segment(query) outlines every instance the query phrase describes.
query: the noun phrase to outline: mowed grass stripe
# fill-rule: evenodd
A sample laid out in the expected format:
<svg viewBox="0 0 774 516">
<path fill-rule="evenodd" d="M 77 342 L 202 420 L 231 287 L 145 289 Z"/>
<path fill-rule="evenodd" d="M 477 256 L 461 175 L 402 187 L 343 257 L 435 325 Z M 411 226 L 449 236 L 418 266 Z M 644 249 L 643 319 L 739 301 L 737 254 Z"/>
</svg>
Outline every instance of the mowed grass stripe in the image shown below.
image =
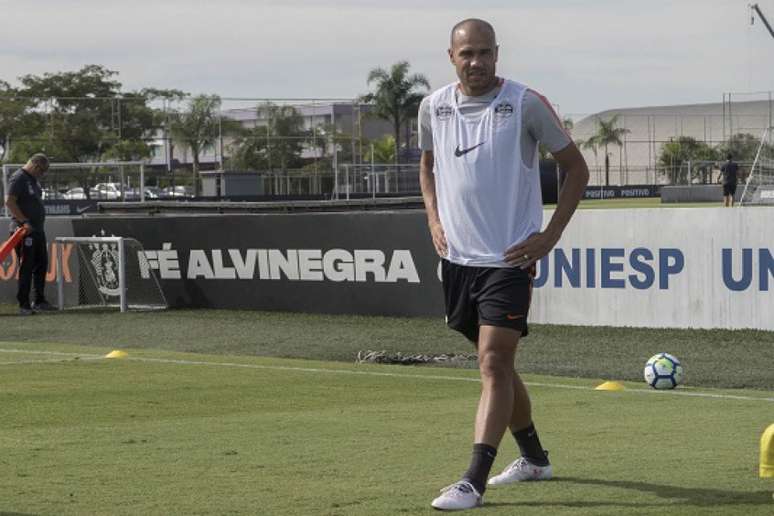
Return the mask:
<svg viewBox="0 0 774 516">
<path fill-rule="evenodd" d="M 92 353 L 98 348 L 151 349 L 225 356 L 257 356 L 306 359 L 352 363 L 360 350 L 374 350 L 407 354 L 470 353 L 473 349 L 465 339 L 445 326 L 441 318 L 408 318 L 262 312 L 242 310 L 173 310 L 152 313 L 66 312 L 37 317 L 32 326 L 27 319 L 16 316 L 13 306 L 3 305 L 0 309 L 5 347 L 42 343 L 93 346 Z M 690 385 L 711 388 L 753 388 L 770 392 L 774 389 L 774 379 L 770 364 L 774 363 L 774 331 L 688 330 L 532 325 L 529 337 L 521 342 L 517 359 L 520 370 L 529 373 L 568 377 L 601 378 L 640 381 L 645 360 L 657 352 L 666 351 L 676 355 L 685 364 Z"/>
<path fill-rule="evenodd" d="M 310 367 L 271 364 L 224 362 L 222 357 L 213 357 L 217 360 L 207 360 L 180 358 L 165 358 L 142 356 L 129 356 L 126 360 L 142 362 L 198 366 L 209 366 L 298 372 L 318 374 L 336 374 L 378 376 L 401 378 L 412 378 L 437 381 L 459 381 L 479 383 L 479 378 L 466 371 L 466 376 L 446 374 L 427 374 L 423 367 L 413 367 L 382 365 L 359 365 L 358 368 L 370 368 L 370 370 L 361 370 L 334 368 L 341 365 L 322 367 Z M 625 392 L 659 395 L 669 395 L 749 401 L 774 402 L 774 397 L 757 396 L 712 392 L 692 389 L 688 390 L 683 386 L 675 390 L 661 391 L 633 387 L 629 383 Z M 104 355 L 38 350 L 8 349 L 0 348 L 0 353 L 9 353 L 50 355 L 91 360 L 104 358 Z M 538 387 L 583 390 L 594 389 L 593 385 L 572 385 L 567 383 L 536 381 L 526 381 L 527 386 Z M 39 360 L 30 360 L 0 363 L 0 365 L 29 364 L 61 361 L 61 359 Z M 374 369 L 401 369 L 412 372 L 403 373 L 379 371 Z M 291 360 L 295 362 L 305 362 L 301 360 Z M 534 375 L 524 375 L 528 379 Z M 255 359 L 260 362 L 268 360 Z"/>
<path fill-rule="evenodd" d="M 133 360 L 71 360 L 5 368 L 0 376 L 0 452 L 5 478 L 0 485 L 0 512 L 28 514 L 226 514 L 360 516 L 430 513 L 429 504 L 437 489 L 456 479 L 468 462 L 472 419 L 480 389 L 469 381 L 427 382 L 421 369 L 417 375 L 311 374 L 308 369 L 327 369 L 314 362 L 228 357 L 203 357 L 205 365 L 234 363 L 240 367 L 181 367 L 182 354 L 147 355 L 153 362 Z M 754 404 L 722 399 L 645 396 L 538 387 L 532 390 L 535 414 L 544 444 L 550 449 L 557 473 L 555 481 L 490 490 L 486 496 L 488 514 L 552 515 L 719 514 L 771 514 L 771 486 L 755 477 L 757 440 L 771 413 Z M 503 468 L 516 455 L 515 443 L 506 435 L 495 469 Z M 331 370 L 395 371 L 398 366 L 336 366 Z M 442 376 L 470 378 L 474 371 L 448 371 Z M 278 366 L 282 368 L 241 368 L 244 364 Z M 309 365 L 289 370 L 290 363 Z"/>
<path fill-rule="evenodd" d="M 229 310 L 170 310 L 155 313 L 66 312 L 38 317 L 33 326 L 16 316 L 3 317 L 3 340 L 12 343 L 40 343 L 84 345 L 106 348 L 153 349 L 227 356 L 259 356 L 306 359 L 352 363 L 360 350 L 383 350 L 390 352 L 434 354 L 470 352 L 472 348 L 464 338 L 447 328 L 439 318 L 374 317 Z M 528 373 L 591 378 L 610 378 L 639 381 L 645 361 L 656 352 L 667 351 L 677 355 L 685 365 L 692 385 L 713 388 L 754 388 L 770 391 L 774 388 L 770 365 L 774 360 L 773 331 L 681 330 L 533 325 L 530 337 L 521 342 L 518 360 L 520 369 Z"/>
</svg>

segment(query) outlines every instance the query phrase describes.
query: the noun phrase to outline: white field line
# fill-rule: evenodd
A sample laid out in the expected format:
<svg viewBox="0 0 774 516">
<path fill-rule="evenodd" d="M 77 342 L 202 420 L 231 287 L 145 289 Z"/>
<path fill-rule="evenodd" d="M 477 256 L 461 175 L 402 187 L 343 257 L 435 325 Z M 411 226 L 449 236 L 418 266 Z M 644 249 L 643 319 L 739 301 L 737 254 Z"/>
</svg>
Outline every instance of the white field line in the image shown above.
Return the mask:
<svg viewBox="0 0 774 516">
<path fill-rule="evenodd" d="M 218 362 L 140 357 L 128 357 L 121 360 L 127 360 L 141 362 L 199 366 L 226 367 L 259 370 L 265 370 L 352 375 L 430 380 L 473 382 L 480 383 L 479 378 L 437 375 L 393 373 L 369 371 L 357 371 L 342 369 L 308 368 L 303 367 L 279 366 L 225 362 Z M 732 400 L 774 402 L 774 397 L 760 397 L 677 390 L 631 389 L 627 388 L 624 392 L 628 393 L 662 395 L 671 395 L 715 399 L 725 399 Z M 67 357 L 89 360 L 102 359 L 103 355 L 11 349 L 0 349 L 0 353 L 19 353 L 49 355 L 55 355 L 63 358 L 37 361 L 9 362 L 0 364 L 4 365 L 34 363 L 57 362 Z M 584 386 L 536 382 L 525 382 L 527 386 L 588 391 L 594 388 Z"/>
<path fill-rule="evenodd" d="M 11 349 L 4 349 L 0 348 L 0 353 L 16 353 L 36 355 L 44 355 L 55 356 L 60 355 L 63 357 L 71 357 L 94 358 L 100 358 L 104 355 L 63 352 L 33 350 Z"/>
<path fill-rule="evenodd" d="M 13 365 L 31 364 L 54 363 L 59 363 L 63 361 L 63 358 L 58 358 L 56 359 L 52 359 L 30 360 L 24 360 L 14 361 L 0 362 L 0 366 Z"/>
</svg>

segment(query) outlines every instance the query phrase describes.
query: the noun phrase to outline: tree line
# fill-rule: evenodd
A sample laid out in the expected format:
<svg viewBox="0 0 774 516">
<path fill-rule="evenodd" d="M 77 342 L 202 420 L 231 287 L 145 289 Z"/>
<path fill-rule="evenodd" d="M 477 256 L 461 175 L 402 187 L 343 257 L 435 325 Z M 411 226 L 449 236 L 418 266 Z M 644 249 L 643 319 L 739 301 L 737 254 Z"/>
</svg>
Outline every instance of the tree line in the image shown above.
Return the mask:
<svg viewBox="0 0 774 516">
<path fill-rule="evenodd" d="M 221 113 L 221 97 L 214 95 L 191 95 L 183 91 L 172 89 L 144 88 L 136 91 L 123 91 L 117 72 L 100 65 L 87 65 L 77 71 L 28 75 L 18 78 L 20 85 L 15 87 L 0 79 L 0 162 L 22 162 L 34 152 L 45 152 L 58 162 L 133 161 L 151 158 L 153 144 L 161 139 L 190 151 L 193 177 L 198 175 L 202 153 L 228 138 L 226 166 L 234 169 L 287 170 L 309 166 L 301 157 L 305 146 L 315 148 L 320 159 L 312 165 L 318 167 L 329 164 L 334 147 L 341 160 L 354 160 L 352 145 L 341 144 L 353 137 L 329 121 L 312 128 L 306 127 L 301 113 L 293 106 L 265 103 L 255 106 L 257 115 L 268 122 L 248 128 Z M 401 158 L 400 147 L 409 148 L 411 120 L 416 117 L 419 103 L 428 92 L 429 83 L 424 76 L 410 73 L 408 62 L 394 64 L 389 70 L 376 68 L 369 73 L 366 83 L 373 89 L 357 99 L 371 106 L 370 115 L 389 121 L 393 128 L 393 135 L 367 144 L 369 151 L 362 156 L 363 161 L 398 162 Z"/>
<path fill-rule="evenodd" d="M 320 170 L 330 168 L 334 151 L 342 162 L 355 162 L 355 146 L 346 144 L 354 137 L 330 122 L 307 128 L 302 114 L 294 106 L 265 103 L 255 106 L 256 116 L 267 122 L 249 128 L 231 118 L 222 116 L 220 96 L 215 95 L 195 95 L 173 89 L 144 88 L 134 91 L 123 91 L 117 72 L 98 65 L 87 65 L 77 71 L 26 75 L 18 79 L 21 86 L 15 87 L 0 79 L 0 162 L 21 162 L 34 152 L 44 151 L 58 162 L 137 161 L 151 157 L 153 145 L 162 138 L 171 147 L 179 146 L 191 152 L 192 184 L 196 184 L 202 154 L 227 140 L 226 148 L 218 149 L 226 168 L 234 170 L 289 170 L 309 168 Z M 392 134 L 370 142 L 359 141 L 358 147 L 367 149 L 359 157 L 364 162 L 399 163 L 402 150 L 411 148 L 411 122 L 416 118 L 420 102 L 429 93 L 430 85 L 425 75 L 411 73 L 409 62 L 401 61 L 388 68 L 373 68 L 365 81 L 372 90 L 357 99 L 371 107 L 369 115 L 390 122 Z M 752 160 L 760 140 L 753 134 L 737 134 L 716 147 L 686 135 L 662 144 L 658 158 L 658 165 L 685 175 L 683 164 L 721 160 L 730 152 L 739 161 Z M 596 133 L 577 144 L 596 153 L 604 149 L 605 181 L 609 184 L 609 148 L 623 145 L 623 138 L 630 130 L 618 126 L 618 115 L 608 119 L 598 118 Z M 317 158 L 310 162 L 302 158 L 303 149 L 313 149 Z M 565 120 L 565 128 L 572 130 L 572 121 Z M 677 183 L 686 178 L 674 177 Z"/>
<path fill-rule="evenodd" d="M 691 136 L 680 136 L 662 144 L 658 155 L 657 164 L 661 173 L 669 176 L 673 184 L 685 184 L 691 180 L 689 166 L 697 163 L 701 176 L 702 182 L 709 182 L 712 168 L 716 162 L 725 160 L 727 156 L 731 155 L 735 161 L 752 162 L 761 144 L 760 137 L 747 133 L 738 133 L 732 135 L 729 139 L 714 146 Z M 631 131 L 618 125 L 619 114 L 606 119 L 596 117 L 596 131 L 587 140 L 575 140 L 579 147 L 591 150 L 596 156 L 599 150 L 604 150 L 605 185 L 609 185 L 610 166 L 609 147 L 620 147 L 624 145 L 623 137 Z M 770 154 L 774 149 L 766 149 Z"/>
</svg>

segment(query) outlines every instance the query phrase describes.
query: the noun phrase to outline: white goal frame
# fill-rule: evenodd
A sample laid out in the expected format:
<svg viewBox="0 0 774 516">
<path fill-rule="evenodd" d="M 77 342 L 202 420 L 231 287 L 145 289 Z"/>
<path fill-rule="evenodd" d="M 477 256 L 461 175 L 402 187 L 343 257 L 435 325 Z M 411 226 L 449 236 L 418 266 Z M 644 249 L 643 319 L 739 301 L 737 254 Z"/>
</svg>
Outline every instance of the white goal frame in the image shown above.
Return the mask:
<svg viewBox="0 0 774 516">
<path fill-rule="evenodd" d="M 759 168 L 761 153 L 763 149 L 772 138 L 774 135 L 774 126 L 770 126 L 765 129 L 760 141 L 753 164 L 746 179 L 744 188 L 739 203 L 736 205 L 740 207 L 743 205 L 746 194 L 751 181 L 756 172 L 756 168 Z"/>
<path fill-rule="evenodd" d="M 139 241 L 131 238 L 111 236 L 112 237 L 56 237 L 55 242 L 62 244 L 71 243 L 75 244 L 90 243 L 100 243 L 114 244 L 117 246 L 118 254 L 118 279 L 119 301 L 120 312 L 126 312 L 130 309 L 127 297 L 126 272 L 126 262 L 125 243 L 129 240 L 136 242 L 140 245 Z M 58 305 L 60 311 L 64 309 L 64 270 L 63 257 L 64 253 L 60 252 L 56 256 L 57 262 L 57 272 L 56 279 L 57 283 Z M 150 274 L 154 281 L 165 307 L 169 306 L 158 279 L 152 269 L 149 269 Z M 145 306 L 141 308 L 152 309 L 158 309 L 158 306 Z M 91 280 L 96 283 L 96 279 L 92 276 Z M 108 305 L 104 301 L 103 297 L 103 304 Z M 91 270 L 87 269 L 91 275 Z"/>
</svg>

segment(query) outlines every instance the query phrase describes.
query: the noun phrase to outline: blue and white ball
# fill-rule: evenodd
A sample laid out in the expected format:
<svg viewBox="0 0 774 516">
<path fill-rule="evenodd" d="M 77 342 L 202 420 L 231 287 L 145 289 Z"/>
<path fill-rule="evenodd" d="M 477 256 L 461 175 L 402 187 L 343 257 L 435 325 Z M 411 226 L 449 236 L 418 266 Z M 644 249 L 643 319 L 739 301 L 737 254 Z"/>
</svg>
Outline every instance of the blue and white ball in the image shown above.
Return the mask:
<svg viewBox="0 0 774 516">
<path fill-rule="evenodd" d="M 646 363 L 644 370 L 644 378 L 647 384 L 653 388 L 661 390 L 673 389 L 684 381 L 684 369 L 680 361 L 674 356 L 668 353 L 658 353 L 650 358 Z"/>
</svg>

